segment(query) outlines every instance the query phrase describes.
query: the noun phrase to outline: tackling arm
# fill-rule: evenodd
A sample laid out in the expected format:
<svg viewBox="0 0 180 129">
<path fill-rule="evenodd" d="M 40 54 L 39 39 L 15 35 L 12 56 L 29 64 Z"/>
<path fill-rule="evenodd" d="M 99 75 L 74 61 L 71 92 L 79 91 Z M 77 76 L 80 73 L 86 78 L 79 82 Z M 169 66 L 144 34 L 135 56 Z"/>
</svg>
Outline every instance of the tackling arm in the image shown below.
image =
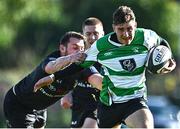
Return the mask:
<svg viewBox="0 0 180 129">
<path fill-rule="evenodd" d="M 84 60 L 86 56 L 86 54 L 81 52 L 80 52 L 66 56 L 60 57 L 53 61 L 50 61 L 45 67 L 45 69 L 46 73 L 51 74 L 52 74 L 67 67 L 68 66 L 73 63 L 78 63 L 84 61 Z"/>
</svg>

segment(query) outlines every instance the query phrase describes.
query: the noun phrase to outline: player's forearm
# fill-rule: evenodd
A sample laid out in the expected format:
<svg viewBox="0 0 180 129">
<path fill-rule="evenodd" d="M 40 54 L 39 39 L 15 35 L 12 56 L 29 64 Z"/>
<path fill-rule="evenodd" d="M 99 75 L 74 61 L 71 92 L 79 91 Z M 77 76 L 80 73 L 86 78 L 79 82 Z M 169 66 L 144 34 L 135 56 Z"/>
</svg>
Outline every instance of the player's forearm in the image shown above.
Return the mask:
<svg viewBox="0 0 180 129">
<path fill-rule="evenodd" d="M 103 76 L 102 76 L 99 74 L 95 74 L 91 75 L 88 79 L 88 82 L 94 87 L 95 87 L 100 90 L 102 89 L 102 86 Z"/>
<path fill-rule="evenodd" d="M 63 56 L 65 57 L 60 57 L 53 61 L 51 61 L 46 65 L 45 70 L 47 73 L 52 74 L 68 66 L 72 63 L 71 56 Z"/>
<path fill-rule="evenodd" d="M 67 56 L 60 57 L 53 61 L 51 61 L 46 65 L 45 70 L 48 74 L 52 74 L 67 67 L 68 66 L 73 63 L 78 63 L 78 64 L 85 60 L 86 56 L 86 54 L 82 52 L 78 52 Z"/>
</svg>

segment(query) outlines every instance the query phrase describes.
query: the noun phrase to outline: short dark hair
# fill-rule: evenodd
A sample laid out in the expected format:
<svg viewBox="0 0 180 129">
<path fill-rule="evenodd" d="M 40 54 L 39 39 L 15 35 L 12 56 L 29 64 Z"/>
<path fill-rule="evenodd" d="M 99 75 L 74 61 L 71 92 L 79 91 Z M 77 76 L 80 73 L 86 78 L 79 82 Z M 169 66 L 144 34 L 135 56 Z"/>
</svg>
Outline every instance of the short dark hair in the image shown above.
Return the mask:
<svg viewBox="0 0 180 129">
<path fill-rule="evenodd" d="M 113 14 L 113 24 L 115 24 L 115 25 L 129 22 L 133 20 L 135 20 L 135 15 L 133 11 L 130 7 L 124 6 L 119 6 L 115 11 Z"/>
<path fill-rule="evenodd" d="M 68 44 L 71 37 L 76 38 L 82 40 L 84 40 L 84 44 L 85 42 L 85 35 L 84 37 L 81 33 L 73 31 L 68 31 L 70 32 L 66 32 L 61 38 L 60 41 L 60 45 L 68 46 L 66 45 Z"/>
<path fill-rule="evenodd" d="M 90 25 L 95 25 L 100 24 L 103 28 L 103 24 L 100 19 L 94 17 L 90 17 L 88 18 L 84 21 L 82 25 L 82 29 L 84 29 L 85 26 Z"/>
</svg>

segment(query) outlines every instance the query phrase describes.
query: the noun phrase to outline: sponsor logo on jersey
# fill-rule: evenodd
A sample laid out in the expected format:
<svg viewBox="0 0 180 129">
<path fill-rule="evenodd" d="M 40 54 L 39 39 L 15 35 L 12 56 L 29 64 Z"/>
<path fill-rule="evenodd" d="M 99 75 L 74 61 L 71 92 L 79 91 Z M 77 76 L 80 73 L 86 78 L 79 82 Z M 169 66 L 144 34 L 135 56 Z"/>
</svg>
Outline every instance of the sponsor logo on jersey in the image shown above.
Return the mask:
<svg viewBox="0 0 180 129">
<path fill-rule="evenodd" d="M 108 52 L 104 54 L 104 56 L 108 56 L 112 55 L 112 52 Z"/>
<path fill-rule="evenodd" d="M 49 89 L 52 91 L 56 91 L 56 90 L 55 86 L 51 85 L 50 84 Z"/>
<path fill-rule="evenodd" d="M 91 85 L 87 83 L 79 82 L 77 85 L 81 87 L 91 87 L 92 89 L 92 86 Z"/>
<path fill-rule="evenodd" d="M 139 48 L 135 47 L 136 48 L 133 48 L 134 53 L 138 53 L 139 52 Z"/>
<path fill-rule="evenodd" d="M 132 58 L 131 59 L 127 59 L 119 60 L 120 63 L 123 69 L 127 71 L 131 72 L 135 70 L 136 66 L 135 60 Z"/>
</svg>

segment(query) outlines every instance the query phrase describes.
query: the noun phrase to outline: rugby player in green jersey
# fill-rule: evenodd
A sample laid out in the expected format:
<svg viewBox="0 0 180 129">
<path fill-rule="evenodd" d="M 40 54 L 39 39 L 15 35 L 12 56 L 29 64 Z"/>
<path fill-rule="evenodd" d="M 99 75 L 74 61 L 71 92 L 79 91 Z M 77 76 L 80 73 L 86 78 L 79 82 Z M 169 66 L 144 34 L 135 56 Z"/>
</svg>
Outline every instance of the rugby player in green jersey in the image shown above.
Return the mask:
<svg viewBox="0 0 180 129">
<path fill-rule="evenodd" d="M 98 106 L 97 120 L 99 128 L 113 128 L 117 126 L 122 123 L 125 123 L 128 127 L 133 128 L 154 128 L 153 117 L 146 103 L 146 87 L 145 83 L 146 79 L 145 74 L 146 67 L 145 66 L 148 53 L 151 48 L 160 44 L 169 47 L 168 42 L 159 36 L 154 31 L 147 29 L 141 28 L 137 28 L 137 24 L 133 10 L 129 7 L 125 6 L 121 6 L 117 8 L 113 14 L 113 24 L 112 24 L 114 32 L 108 34 L 98 40 L 86 51 L 87 57 L 83 63 L 79 66 L 86 68 L 92 65 L 93 63 L 98 62 L 101 64 L 104 69 L 104 75 L 102 85 L 98 85 L 98 88 L 101 89 L 100 96 L 100 102 Z M 169 66 L 165 68 L 161 71 L 161 74 L 170 72 L 176 67 L 176 63 L 173 59 L 169 59 Z M 55 79 L 60 77 L 63 72 L 59 71 L 60 72 L 54 73 Z M 67 75 L 71 73 L 67 68 L 66 73 Z M 44 81 L 50 80 L 50 77 L 47 77 Z M 98 80 L 101 81 L 101 79 Z"/>
</svg>

